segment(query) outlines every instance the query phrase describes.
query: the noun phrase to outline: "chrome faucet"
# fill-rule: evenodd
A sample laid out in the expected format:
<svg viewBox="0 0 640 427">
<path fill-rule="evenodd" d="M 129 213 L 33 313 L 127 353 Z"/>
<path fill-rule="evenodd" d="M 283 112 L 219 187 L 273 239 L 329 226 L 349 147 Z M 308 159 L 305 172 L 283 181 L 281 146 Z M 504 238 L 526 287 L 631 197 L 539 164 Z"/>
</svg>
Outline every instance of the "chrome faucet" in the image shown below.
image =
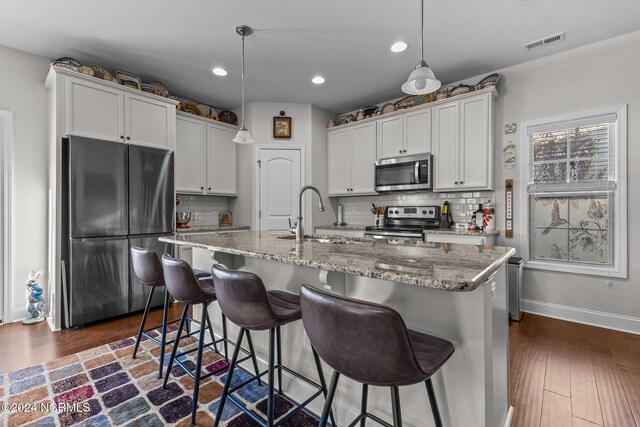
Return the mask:
<svg viewBox="0 0 640 427">
<path fill-rule="evenodd" d="M 298 214 L 297 219 L 292 226 L 290 217 L 289 220 L 289 231 L 296 236 L 296 243 L 302 243 L 304 239 L 304 231 L 302 211 L 302 199 L 303 193 L 307 190 L 311 189 L 317 193 L 319 198 L 319 202 L 318 207 L 321 212 L 325 210 L 321 195 L 319 191 L 316 187 L 310 185 L 306 185 L 300 189 L 298 196 Z"/>
</svg>

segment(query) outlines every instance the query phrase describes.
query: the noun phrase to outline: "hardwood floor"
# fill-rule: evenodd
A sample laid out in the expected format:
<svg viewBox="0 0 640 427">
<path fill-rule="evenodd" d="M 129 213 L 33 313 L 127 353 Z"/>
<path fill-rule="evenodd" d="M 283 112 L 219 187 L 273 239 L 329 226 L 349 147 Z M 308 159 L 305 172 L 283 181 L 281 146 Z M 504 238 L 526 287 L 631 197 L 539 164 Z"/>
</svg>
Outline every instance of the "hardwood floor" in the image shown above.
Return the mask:
<svg viewBox="0 0 640 427">
<path fill-rule="evenodd" d="M 634 427 L 640 426 L 640 336 L 528 314 L 520 322 L 511 322 L 510 327 L 510 397 L 515 410 L 513 427 L 607 426 Z"/>
<path fill-rule="evenodd" d="M 628 334 L 529 314 L 525 314 L 522 321 L 510 323 L 510 398 L 515 410 L 513 427 L 586 427 L 601 426 L 640 427 L 640 336 Z M 43 323 L 29 327 L 18 324 L 0 326 L 0 372 L 6 372 L 30 366 L 137 334 L 141 315 L 136 315 L 110 322 L 81 329 L 51 333 L 47 325 Z M 161 310 L 155 309 L 149 316 L 147 325 L 160 325 Z M 178 319 L 182 306 L 173 303 L 169 319 Z"/>
</svg>

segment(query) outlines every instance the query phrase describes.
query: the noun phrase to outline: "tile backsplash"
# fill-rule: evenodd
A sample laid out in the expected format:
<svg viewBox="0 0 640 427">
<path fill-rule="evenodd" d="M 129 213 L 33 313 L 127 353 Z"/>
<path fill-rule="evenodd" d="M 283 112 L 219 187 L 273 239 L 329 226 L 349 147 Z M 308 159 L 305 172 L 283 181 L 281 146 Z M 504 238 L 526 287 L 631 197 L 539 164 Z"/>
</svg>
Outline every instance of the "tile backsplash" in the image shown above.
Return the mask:
<svg viewBox="0 0 640 427">
<path fill-rule="evenodd" d="M 473 213 L 477 210 L 480 203 L 485 204 L 489 202 L 495 203 L 495 191 L 483 191 L 481 192 L 441 193 L 426 192 L 422 193 L 392 193 L 374 196 L 342 197 L 338 200 L 343 206 L 344 221 L 351 225 L 375 225 L 375 216 L 371 214 L 372 203 L 377 205 L 392 206 L 430 205 L 435 206 L 442 206 L 444 201 L 449 201 L 453 220 L 456 224 L 469 222 Z"/>
<path fill-rule="evenodd" d="M 177 197 L 180 203 L 176 208 L 177 212 L 192 212 L 192 219 L 188 226 L 195 226 L 218 225 L 219 217 L 220 212 L 230 212 L 229 198 L 216 196 L 194 195 L 190 195 L 178 194 Z"/>
</svg>

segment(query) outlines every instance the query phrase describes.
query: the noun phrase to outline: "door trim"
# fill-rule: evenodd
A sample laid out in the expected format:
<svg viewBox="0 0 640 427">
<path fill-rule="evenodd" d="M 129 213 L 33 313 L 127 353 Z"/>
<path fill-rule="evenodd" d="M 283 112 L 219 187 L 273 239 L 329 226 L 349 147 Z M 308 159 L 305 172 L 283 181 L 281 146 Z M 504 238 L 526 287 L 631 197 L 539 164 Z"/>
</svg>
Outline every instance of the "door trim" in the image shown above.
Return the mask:
<svg viewBox="0 0 640 427">
<path fill-rule="evenodd" d="M 301 187 L 306 185 L 306 172 L 305 167 L 306 163 L 305 148 L 303 145 L 286 145 L 266 144 L 256 145 L 255 146 L 254 184 L 254 198 L 253 221 L 254 224 L 253 229 L 258 231 L 262 231 L 260 227 L 260 219 L 259 215 L 260 205 L 260 167 L 259 162 L 261 149 L 274 150 L 300 150 L 301 168 Z"/>
<path fill-rule="evenodd" d="M 0 149 L 2 161 L 0 179 L 1 184 L 0 189 L 0 235 L 2 243 L 0 250 L 1 255 L 0 260 L 0 272 L 2 279 L 2 284 L 0 291 L 0 301 L 2 301 L 2 306 L 0 306 L 0 324 L 12 322 L 12 290 L 10 285 L 11 281 L 11 241 L 12 237 L 11 232 L 11 167 L 13 127 L 12 129 L 13 116 L 12 112 L 0 110 Z"/>
</svg>

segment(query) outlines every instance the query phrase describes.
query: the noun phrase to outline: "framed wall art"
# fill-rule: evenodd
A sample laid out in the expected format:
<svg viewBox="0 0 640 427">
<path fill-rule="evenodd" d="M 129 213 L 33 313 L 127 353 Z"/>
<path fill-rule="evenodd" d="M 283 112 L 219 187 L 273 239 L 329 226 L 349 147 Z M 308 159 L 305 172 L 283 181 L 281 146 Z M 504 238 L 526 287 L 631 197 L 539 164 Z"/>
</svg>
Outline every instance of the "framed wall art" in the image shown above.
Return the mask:
<svg viewBox="0 0 640 427">
<path fill-rule="evenodd" d="M 290 139 L 292 134 L 292 124 L 291 117 L 283 116 L 274 116 L 273 119 L 273 138 L 278 139 Z"/>
</svg>

